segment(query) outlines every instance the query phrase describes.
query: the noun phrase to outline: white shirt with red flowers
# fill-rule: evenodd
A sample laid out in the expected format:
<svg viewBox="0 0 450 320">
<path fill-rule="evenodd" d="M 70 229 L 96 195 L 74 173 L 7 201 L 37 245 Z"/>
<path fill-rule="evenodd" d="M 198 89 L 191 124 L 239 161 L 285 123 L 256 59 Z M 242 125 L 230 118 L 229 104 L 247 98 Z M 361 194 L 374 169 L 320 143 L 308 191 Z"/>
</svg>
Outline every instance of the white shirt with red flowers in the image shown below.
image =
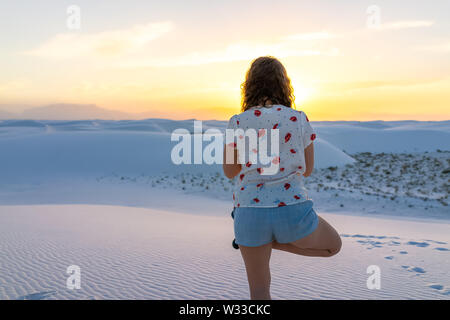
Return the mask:
<svg viewBox="0 0 450 320">
<path fill-rule="evenodd" d="M 227 129 L 241 129 L 245 131 L 249 129 L 256 130 L 258 138 L 270 140 L 270 129 L 278 129 L 279 139 L 279 152 L 273 156 L 271 162 L 278 165 L 278 170 L 273 174 L 264 174 L 264 170 L 271 164 L 263 165 L 258 162 L 252 164 L 249 160 L 249 153 L 258 151 L 249 147 L 244 149 L 246 154 L 242 163 L 242 168 L 240 172 L 234 179 L 234 185 L 233 199 L 235 207 L 276 207 L 300 203 L 309 199 L 303 183 L 303 174 L 305 170 L 305 163 L 304 150 L 317 137 L 305 113 L 282 105 L 275 105 L 268 107 L 255 107 L 232 117 L 229 121 Z M 238 138 L 246 140 L 245 135 L 237 134 L 233 143 L 235 146 Z M 273 141 L 267 143 L 269 152 Z M 267 152 L 269 160 L 271 155 Z"/>
</svg>

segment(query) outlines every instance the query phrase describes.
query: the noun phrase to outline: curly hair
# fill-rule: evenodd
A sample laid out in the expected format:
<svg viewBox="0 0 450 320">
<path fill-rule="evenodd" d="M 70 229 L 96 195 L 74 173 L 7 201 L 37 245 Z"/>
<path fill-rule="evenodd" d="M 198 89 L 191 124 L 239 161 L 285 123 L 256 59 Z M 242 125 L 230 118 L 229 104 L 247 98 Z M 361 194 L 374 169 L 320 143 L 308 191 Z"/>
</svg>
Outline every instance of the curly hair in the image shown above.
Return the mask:
<svg viewBox="0 0 450 320">
<path fill-rule="evenodd" d="M 290 79 L 287 74 L 286 70 L 279 60 L 270 56 L 265 56 L 254 59 L 247 72 L 245 80 L 241 86 L 241 95 L 242 99 L 241 106 L 243 112 L 254 106 L 265 106 L 269 100 L 272 104 L 278 104 L 293 108 L 295 98 Z"/>
</svg>

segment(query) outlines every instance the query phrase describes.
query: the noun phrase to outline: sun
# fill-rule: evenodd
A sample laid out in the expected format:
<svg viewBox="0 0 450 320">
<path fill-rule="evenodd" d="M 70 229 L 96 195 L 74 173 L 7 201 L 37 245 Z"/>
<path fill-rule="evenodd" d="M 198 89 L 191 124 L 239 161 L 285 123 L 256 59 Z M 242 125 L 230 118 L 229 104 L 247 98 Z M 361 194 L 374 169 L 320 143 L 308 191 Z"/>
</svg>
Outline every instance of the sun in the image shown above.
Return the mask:
<svg viewBox="0 0 450 320">
<path fill-rule="evenodd" d="M 294 84 L 293 86 L 295 98 L 295 103 L 299 105 L 311 98 L 311 97 L 315 91 L 313 88 L 309 88 L 298 84 Z"/>
</svg>

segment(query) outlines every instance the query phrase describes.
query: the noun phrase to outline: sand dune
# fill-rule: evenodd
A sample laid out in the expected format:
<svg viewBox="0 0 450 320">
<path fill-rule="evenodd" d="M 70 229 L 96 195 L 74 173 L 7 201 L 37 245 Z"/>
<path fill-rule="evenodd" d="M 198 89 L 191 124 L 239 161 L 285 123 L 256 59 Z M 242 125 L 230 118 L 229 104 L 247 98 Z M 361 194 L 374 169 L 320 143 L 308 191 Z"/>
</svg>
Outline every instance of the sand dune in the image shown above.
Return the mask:
<svg viewBox="0 0 450 320">
<path fill-rule="evenodd" d="M 92 206 L 82 205 L 44 206 L 0 206 L 0 242 L 2 246 L 0 288 L 0 299 L 248 299 L 248 293 L 244 267 L 239 252 L 231 248 L 232 220 L 228 217 L 210 217 L 157 210 L 114 206 Z M 450 263 L 449 224 L 442 224 L 391 220 L 323 214 L 340 232 L 343 238 L 343 250 L 338 256 L 328 259 L 302 257 L 275 251 L 272 258 L 273 285 L 272 294 L 275 299 L 447 299 L 450 295 L 450 276 L 447 268 L 442 267 Z M 66 267 L 77 264 L 81 269 L 81 290 L 69 290 L 66 286 Z M 381 269 L 381 290 L 369 290 L 365 284 L 369 275 L 365 272 L 369 265 L 378 265 Z"/>
<path fill-rule="evenodd" d="M 0 121 L 0 148 L 2 152 L 2 162 L 0 168 L 0 175 L 4 179 L 17 181 L 40 177 L 47 180 L 57 176 L 86 176 L 110 174 L 114 172 L 120 174 L 148 174 L 186 171 L 186 167 L 173 165 L 170 159 L 170 152 L 175 143 L 170 141 L 170 133 L 177 128 L 193 129 L 193 120 L 177 121 L 161 119 L 150 119 L 137 121 L 57 121 L 11 120 Z M 401 129 L 402 125 L 395 126 L 384 121 L 382 128 L 365 128 L 358 124 L 353 125 L 345 124 L 317 125 L 318 137 L 316 145 L 316 167 L 342 166 L 354 161 L 347 153 L 364 151 L 381 152 L 411 152 L 445 150 L 450 150 L 450 125 L 447 121 L 438 123 L 441 129 L 431 130 L 428 124 L 418 123 L 414 129 L 409 129 L 413 124 L 408 122 L 407 129 Z M 218 166 L 198 165 L 189 167 L 189 172 L 218 172 Z M 204 129 L 215 128 L 223 130 L 225 123 L 218 121 L 206 121 L 203 125 Z"/>
<path fill-rule="evenodd" d="M 192 130 L 193 121 L 151 119 L 139 121 L 56 121 L 0 120 L 0 299 L 247 299 L 248 293 L 244 267 L 239 252 L 232 248 L 231 183 L 221 175 L 219 165 L 175 166 L 170 159 L 171 144 L 170 133 L 177 128 Z M 275 251 L 272 260 L 273 283 L 272 296 L 279 299 L 450 299 L 450 219 L 448 211 L 449 122 L 374 122 L 313 123 L 318 133 L 316 148 L 317 170 L 305 182 L 315 202 L 315 209 L 332 223 L 341 234 L 344 245 L 340 254 L 330 259 L 307 258 Z M 66 268 L 71 265 L 81 266 L 82 282 L 80 290 L 68 290 Z M 381 267 L 381 290 L 369 290 L 366 285 L 368 265 Z M 226 122 L 206 121 L 203 128 L 224 129 Z"/>
</svg>

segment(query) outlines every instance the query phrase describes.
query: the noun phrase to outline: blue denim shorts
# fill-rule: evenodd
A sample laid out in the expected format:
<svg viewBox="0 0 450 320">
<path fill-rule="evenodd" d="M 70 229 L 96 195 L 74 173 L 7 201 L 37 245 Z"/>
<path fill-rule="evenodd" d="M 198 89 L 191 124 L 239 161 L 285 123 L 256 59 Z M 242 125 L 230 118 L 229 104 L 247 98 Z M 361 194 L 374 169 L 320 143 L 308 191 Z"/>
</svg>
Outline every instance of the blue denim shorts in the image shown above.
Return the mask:
<svg viewBox="0 0 450 320">
<path fill-rule="evenodd" d="M 310 199 L 297 204 L 271 208 L 259 207 L 235 207 L 233 212 L 234 218 L 234 230 L 236 243 L 240 245 L 252 247 L 260 246 L 271 242 L 275 240 L 280 243 L 289 243 L 307 236 L 313 232 L 317 227 L 318 223 L 318 217 L 313 208 L 313 203 Z"/>
</svg>

